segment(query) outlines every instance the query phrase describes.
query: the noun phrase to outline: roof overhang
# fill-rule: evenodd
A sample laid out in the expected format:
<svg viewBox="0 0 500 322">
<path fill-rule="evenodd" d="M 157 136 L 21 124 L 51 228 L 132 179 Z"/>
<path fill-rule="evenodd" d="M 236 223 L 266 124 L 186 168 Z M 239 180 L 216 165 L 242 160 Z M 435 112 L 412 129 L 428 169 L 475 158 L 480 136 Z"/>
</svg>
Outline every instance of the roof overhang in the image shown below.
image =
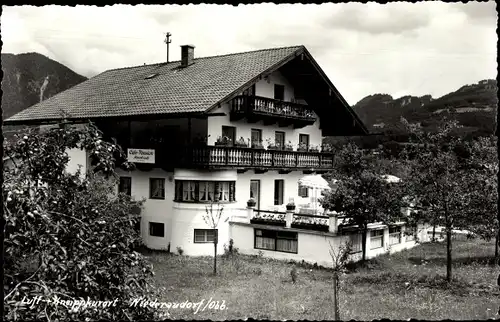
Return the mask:
<svg viewBox="0 0 500 322">
<path fill-rule="evenodd" d="M 8 119 L 3 122 L 4 125 L 45 125 L 65 123 L 72 124 L 78 124 L 87 123 L 93 121 L 105 121 L 109 120 L 118 121 L 143 121 L 165 119 L 190 118 L 203 119 L 210 117 L 227 115 L 223 113 L 193 112 L 189 113 L 182 113 L 150 114 L 142 115 L 128 115 L 112 116 L 88 118 L 50 118 L 42 119 L 20 120 L 10 120 Z"/>
</svg>

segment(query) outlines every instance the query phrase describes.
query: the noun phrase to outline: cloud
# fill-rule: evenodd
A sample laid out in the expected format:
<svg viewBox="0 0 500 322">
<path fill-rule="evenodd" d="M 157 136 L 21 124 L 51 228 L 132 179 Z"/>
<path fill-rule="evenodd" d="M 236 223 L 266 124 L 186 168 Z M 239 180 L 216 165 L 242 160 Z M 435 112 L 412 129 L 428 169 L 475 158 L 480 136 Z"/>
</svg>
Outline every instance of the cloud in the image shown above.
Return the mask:
<svg viewBox="0 0 500 322">
<path fill-rule="evenodd" d="M 496 2 L 492 1 L 482 2 L 474 2 L 476 1 L 465 4 L 455 4 L 456 8 L 460 11 L 464 13 L 471 22 L 475 22 L 483 24 L 487 24 L 496 23 L 497 19 Z"/>
<path fill-rule="evenodd" d="M 481 79 L 496 77 L 496 15 L 494 3 L 472 3 L 462 4 L 439 2 L 422 2 L 416 3 L 362 4 L 358 3 L 338 4 L 277 4 L 267 3 L 252 5 L 170 5 L 158 6 L 140 5 L 136 6 L 118 5 L 104 7 L 80 6 L 5 7 L 1 17 L 3 52 L 18 53 L 36 51 L 62 63 L 76 72 L 89 77 L 109 69 L 166 61 L 165 32 L 171 32 L 170 61 L 180 60 L 180 45 L 195 44 L 195 57 L 208 56 L 284 46 L 305 45 L 325 72 L 350 104 L 354 104 L 365 96 L 376 93 L 420 95 L 431 94 L 435 97 L 457 89 L 464 84 L 476 82 Z"/>
<path fill-rule="evenodd" d="M 431 17 L 425 8 L 416 6 L 411 3 L 392 3 L 386 4 L 370 3 L 366 4 L 356 3 L 349 3 L 332 12 L 324 17 L 322 22 L 327 27 L 343 28 L 343 29 L 366 33 L 374 35 L 383 34 L 398 34 L 415 30 L 426 26 L 429 24 Z"/>
</svg>

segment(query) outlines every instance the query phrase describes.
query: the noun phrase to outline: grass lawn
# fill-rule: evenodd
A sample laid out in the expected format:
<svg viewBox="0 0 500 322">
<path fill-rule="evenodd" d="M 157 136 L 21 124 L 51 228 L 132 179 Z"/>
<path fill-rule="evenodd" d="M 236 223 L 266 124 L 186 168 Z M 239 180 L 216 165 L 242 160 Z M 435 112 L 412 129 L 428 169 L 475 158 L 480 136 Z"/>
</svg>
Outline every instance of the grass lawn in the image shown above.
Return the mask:
<svg viewBox="0 0 500 322">
<path fill-rule="evenodd" d="M 340 311 L 342 320 L 369 320 L 385 318 L 401 320 L 413 318 L 426 320 L 459 319 L 473 320 L 495 318 L 500 304 L 500 298 L 496 281 L 499 268 L 491 264 L 494 253 L 494 242 L 471 241 L 460 238 L 454 241 L 454 280 L 449 286 L 444 280 L 446 269 L 445 243 L 428 243 L 390 256 L 384 255 L 370 261 L 366 265 L 355 267 L 341 278 Z M 219 320 L 253 318 L 258 319 L 287 320 L 332 320 L 334 316 L 331 273 L 327 270 L 253 256 L 240 255 L 218 259 L 218 277 L 212 276 L 213 257 L 188 257 L 148 251 L 147 256 L 153 265 L 158 286 L 163 296 L 158 301 L 166 302 L 205 301 L 197 313 L 192 309 L 173 308 L 169 310 L 172 319 L 204 319 Z M 201 309 L 209 300 L 225 302 L 225 310 Z M 295 284 L 291 282 L 290 272 L 293 267 L 297 267 L 298 279 Z"/>
</svg>

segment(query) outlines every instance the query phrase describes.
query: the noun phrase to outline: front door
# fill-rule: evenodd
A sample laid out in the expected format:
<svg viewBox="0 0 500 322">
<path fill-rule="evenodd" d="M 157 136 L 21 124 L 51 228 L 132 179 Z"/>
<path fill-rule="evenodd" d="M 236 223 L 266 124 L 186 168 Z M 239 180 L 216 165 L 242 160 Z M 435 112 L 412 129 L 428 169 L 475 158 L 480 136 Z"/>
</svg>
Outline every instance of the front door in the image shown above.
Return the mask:
<svg viewBox="0 0 500 322">
<path fill-rule="evenodd" d="M 256 203 L 256 209 L 259 210 L 260 210 L 260 180 L 251 180 L 250 185 L 250 198 L 251 198 L 255 199 Z"/>
</svg>

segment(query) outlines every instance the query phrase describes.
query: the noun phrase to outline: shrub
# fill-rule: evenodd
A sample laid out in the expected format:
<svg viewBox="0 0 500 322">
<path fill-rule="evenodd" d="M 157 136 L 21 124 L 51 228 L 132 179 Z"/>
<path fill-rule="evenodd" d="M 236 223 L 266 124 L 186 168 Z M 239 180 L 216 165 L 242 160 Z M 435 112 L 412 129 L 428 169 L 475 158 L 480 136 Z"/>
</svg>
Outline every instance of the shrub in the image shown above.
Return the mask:
<svg viewBox="0 0 500 322">
<path fill-rule="evenodd" d="M 131 200 L 128 196 L 116 196 L 116 183 L 113 179 L 115 163 L 125 159 L 120 146 L 102 141 L 100 132 L 92 125 L 81 129 L 69 128 L 56 128 L 35 134 L 31 131 L 6 144 L 5 153 L 11 157 L 12 167 L 4 168 L 4 181 L 3 185 L 5 230 L 4 253 L 4 319 L 9 320 L 17 319 L 26 320 L 45 319 L 49 320 L 150 319 L 154 317 L 154 310 L 148 308 L 130 307 L 129 300 L 141 296 L 150 298 L 155 295 L 151 287 L 152 267 L 141 254 L 134 251 L 134 247 L 142 242 L 135 226 L 140 217 L 133 212 L 142 203 Z M 80 299 L 95 301 L 115 301 L 114 305 L 98 309 L 88 307 L 77 310 L 65 309 L 47 301 L 31 307 L 18 305 L 24 297 L 31 299 L 37 296 L 52 300 L 56 296 L 63 300 Z M 66 152 L 67 148 L 82 148 L 89 152 L 93 166 L 93 172 L 69 174 L 65 171 L 69 158 Z M 130 164 L 122 164 L 128 168 Z"/>
</svg>

